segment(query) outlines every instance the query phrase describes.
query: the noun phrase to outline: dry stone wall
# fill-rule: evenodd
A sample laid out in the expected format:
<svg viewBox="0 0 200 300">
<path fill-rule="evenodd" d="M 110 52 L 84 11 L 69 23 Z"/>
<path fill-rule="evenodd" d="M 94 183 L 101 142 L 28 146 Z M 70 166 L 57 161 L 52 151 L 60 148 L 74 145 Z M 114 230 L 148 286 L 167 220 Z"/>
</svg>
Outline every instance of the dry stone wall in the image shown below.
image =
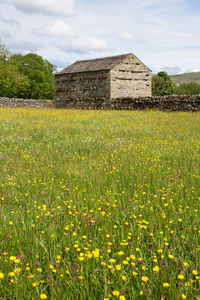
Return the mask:
<svg viewBox="0 0 200 300">
<path fill-rule="evenodd" d="M 46 100 L 28 99 L 11 98 L 7 98 L 4 97 L 0 98 L 0 107 L 21 107 L 38 108 L 54 108 L 55 106 L 55 105 L 54 101 L 50 100 Z"/>
<path fill-rule="evenodd" d="M 170 95 L 168 96 L 144 97 L 132 98 L 134 97 L 124 97 L 112 99 L 109 101 L 102 98 L 94 100 L 95 99 L 81 100 L 82 99 L 56 101 L 56 108 L 81 109 L 102 109 L 125 110 L 149 110 L 153 109 L 165 111 L 200 111 L 200 95 L 190 96 L 184 96 Z"/>
<path fill-rule="evenodd" d="M 153 109 L 165 111 L 200 111 L 200 95 L 189 96 L 185 96 L 169 95 L 170 96 L 144 97 L 140 97 L 136 98 L 130 97 L 123 97 L 109 100 L 104 98 L 81 100 L 82 99 L 62 100 L 58 100 L 54 101 L 50 100 L 20 99 L 12 98 L 0 98 L 0 107 L 12 107 L 41 108 L 41 109 L 48 108 L 54 108 L 77 109 L 86 109 L 125 110 L 149 110 Z"/>
</svg>

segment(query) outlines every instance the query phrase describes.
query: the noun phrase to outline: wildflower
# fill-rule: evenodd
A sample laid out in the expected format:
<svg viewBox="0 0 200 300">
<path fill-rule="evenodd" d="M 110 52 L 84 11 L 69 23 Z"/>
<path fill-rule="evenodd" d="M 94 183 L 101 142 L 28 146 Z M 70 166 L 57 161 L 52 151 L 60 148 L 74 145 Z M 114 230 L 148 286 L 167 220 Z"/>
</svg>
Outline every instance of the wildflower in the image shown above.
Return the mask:
<svg viewBox="0 0 200 300">
<path fill-rule="evenodd" d="M 120 295 L 119 299 L 121 300 L 125 300 L 125 296 L 121 295 Z"/>
<path fill-rule="evenodd" d="M 158 272 L 159 271 L 159 267 L 157 266 L 156 265 L 153 269 L 154 272 Z"/>
<path fill-rule="evenodd" d="M 126 280 L 126 276 L 122 275 L 121 279 L 122 277 L 122 280 L 126 281 L 124 280 Z"/>
<path fill-rule="evenodd" d="M 10 256 L 10 261 L 15 261 L 17 258 L 14 256 Z"/>
<path fill-rule="evenodd" d="M 42 271 L 42 269 L 41 268 L 37 268 L 37 271 L 41 273 Z"/>
<path fill-rule="evenodd" d="M 192 270 L 192 274 L 194 275 L 198 275 L 198 272 L 196 270 Z"/>
<path fill-rule="evenodd" d="M 117 271 L 121 270 L 121 265 L 116 265 L 116 270 L 119 270 Z"/>
<path fill-rule="evenodd" d="M 141 277 L 142 281 L 146 282 L 150 279 L 146 276 L 142 276 L 142 279 Z"/>
<path fill-rule="evenodd" d="M 163 283 L 163 287 L 169 287 L 171 285 L 168 283 Z"/>
<path fill-rule="evenodd" d="M 186 295 L 182 294 L 181 297 L 182 295 L 182 299 L 186 299 Z"/>
<path fill-rule="evenodd" d="M 31 284 L 33 285 L 31 286 L 35 287 L 39 284 L 36 282 L 35 282 Z"/>
<path fill-rule="evenodd" d="M 47 299 L 47 295 L 45 294 L 41 294 L 40 297 L 40 299 Z"/>
<path fill-rule="evenodd" d="M 190 265 L 186 262 L 183 263 L 184 267 L 188 267 Z"/>
<path fill-rule="evenodd" d="M 119 291 L 115 290 L 114 292 L 113 290 L 113 295 L 115 296 L 119 296 L 120 295 Z"/>
<path fill-rule="evenodd" d="M 80 262 L 81 261 L 84 261 L 85 258 L 83 256 L 78 258 Z"/>
<path fill-rule="evenodd" d="M 135 255 L 130 255 L 130 257 L 133 261 L 134 260 L 136 259 Z"/>
<path fill-rule="evenodd" d="M 137 276 L 139 274 L 137 272 L 133 271 L 132 274 L 133 276 Z"/>
<path fill-rule="evenodd" d="M 184 279 L 184 275 L 179 274 L 178 277 L 178 279 L 183 280 Z"/>
<path fill-rule="evenodd" d="M 4 275 L 1 271 L 0 273 L 0 279 L 3 279 L 4 277 Z"/>
<path fill-rule="evenodd" d="M 15 264 L 18 264 L 22 261 L 20 259 L 16 259 L 14 260 Z"/>
<path fill-rule="evenodd" d="M 15 273 L 14 272 L 10 272 L 9 275 L 10 277 L 14 277 L 15 275 Z"/>
</svg>

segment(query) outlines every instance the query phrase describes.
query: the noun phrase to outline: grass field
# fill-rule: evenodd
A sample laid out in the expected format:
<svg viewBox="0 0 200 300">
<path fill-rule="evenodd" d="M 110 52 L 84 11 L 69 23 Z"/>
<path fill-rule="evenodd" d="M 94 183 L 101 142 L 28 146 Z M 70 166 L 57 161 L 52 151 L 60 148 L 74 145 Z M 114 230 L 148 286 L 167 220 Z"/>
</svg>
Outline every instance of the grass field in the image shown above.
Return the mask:
<svg viewBox="0 0 200 300">
<path fill-rule="evenodd" d="M 0 299 L 58 299 L 83 299 L 87 300 L 102 299 L 200 299 L 200 175 L 199 171 L 200 163 L 200 113 L 167 112 L 107 111 L 85 111 L 14 109 L 6 109 L 0 108 Z"/>
</svg>

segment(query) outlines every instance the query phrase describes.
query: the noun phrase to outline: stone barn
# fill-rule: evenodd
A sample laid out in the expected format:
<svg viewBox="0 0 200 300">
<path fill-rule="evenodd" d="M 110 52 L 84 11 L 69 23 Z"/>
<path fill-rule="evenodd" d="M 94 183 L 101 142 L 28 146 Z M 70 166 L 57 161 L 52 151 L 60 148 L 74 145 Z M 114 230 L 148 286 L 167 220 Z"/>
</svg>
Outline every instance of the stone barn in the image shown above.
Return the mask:
<svg viewBox="0 0 200 300">
<path fill-rule="evenodd" d="M 121 55 L 89 60 L 83 60 L 77 61 L 55 75 L 56 89 L 56 99 L 64 104 L 71 103 L 75 100 L 83 101 L 86 100 L 104 100 L 109 101 L 110 99 L 114 99 L 118 97 L 140 97 L 151 96 L 151 70 L 134 55 L 132 53 Z"/>
</svg>

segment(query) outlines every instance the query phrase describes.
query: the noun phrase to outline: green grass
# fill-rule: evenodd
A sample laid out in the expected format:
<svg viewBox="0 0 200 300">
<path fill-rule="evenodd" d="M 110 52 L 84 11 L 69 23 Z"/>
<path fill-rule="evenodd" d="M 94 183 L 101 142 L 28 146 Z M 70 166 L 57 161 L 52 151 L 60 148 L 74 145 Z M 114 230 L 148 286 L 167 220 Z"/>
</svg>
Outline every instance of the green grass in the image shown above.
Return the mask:
<svg viewBox="0 0 200 300">
<path fill-rule="evenodd" d="M 200 72 L 190 72 L 192 73 L 187 73 L 176 75 L 172 75 L 170 76 L 173 82 L 173 83 L 178 85 L 182 83 L 196 82 L 200 84 Z"/>
<path fill-rule="evenodd" d="M 200 205 L 199 163 L 200 145 L 200 113 L 141 111 L 85 111 L 14 109 L 0 109 L 0 295 L 0 299 L 81 299 L 167 299 L 199 299 L 200 263 L 199 247 L 200 229 L 199 219 Z"/>
</svg>

